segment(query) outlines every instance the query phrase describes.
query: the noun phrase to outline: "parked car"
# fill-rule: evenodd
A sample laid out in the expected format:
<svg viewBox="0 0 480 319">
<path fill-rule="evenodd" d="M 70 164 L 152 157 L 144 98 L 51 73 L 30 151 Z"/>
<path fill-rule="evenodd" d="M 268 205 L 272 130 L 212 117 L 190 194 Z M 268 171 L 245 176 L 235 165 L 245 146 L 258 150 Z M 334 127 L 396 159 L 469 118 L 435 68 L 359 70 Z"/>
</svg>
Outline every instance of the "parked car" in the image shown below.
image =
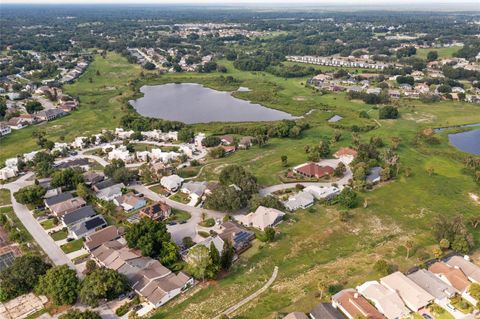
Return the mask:
<svg viewBox="0 0 480 319">
<path fill-rule="evenodd" d="M 172 221 L 167 224 L 171 226 L 178 224 L 176 223 L 178 222 L 173 221 Z"/>
<path fill-rule="evenodd" d="M 186 224 L 188 222 L 185 220 L 183 220 L 178 223 L 182 224 Z"/>
<path fill-rule="evenodd" d="M 125 294 L 120 294 L 118 298 L 118 300 L 122 300 L 126 298 L 128 296 Z"/>
<path fill-rule="evenodd" d="M 135 312 L 143 308 L 143 305 L 139 304 L 137 305 L 136 305 L 131 309 Z"/>
<path fill-rule="evenodd" d="M 424 313 L 423 315 L 422 313 L 423 318 L 428 319 L 434 319 L 429 315 Z"/>
<path fill-rule="evenodd" d="M 70 242 L 74 240 L 74 238 L 70 238 L 70 237 L 65 240 L 68 242 Z"/>
<path fill-rule="evenodd" d="M 128 293 L 127 294 L 128 299 L 132 300 L 136 295 L 136 293 L 132 291 L 131 291 Z"/>
</svg>

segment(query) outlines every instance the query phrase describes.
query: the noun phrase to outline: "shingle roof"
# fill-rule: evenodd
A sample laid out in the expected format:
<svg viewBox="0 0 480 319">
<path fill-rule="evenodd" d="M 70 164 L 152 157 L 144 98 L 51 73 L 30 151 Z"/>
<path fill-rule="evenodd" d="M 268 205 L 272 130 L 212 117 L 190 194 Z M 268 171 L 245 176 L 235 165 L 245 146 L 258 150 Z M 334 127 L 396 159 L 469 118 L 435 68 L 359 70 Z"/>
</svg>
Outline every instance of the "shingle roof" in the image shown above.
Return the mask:
<svg viewBox="0 0 480 319">
<path fill-rule="evenodd" d="M 467 260 L 460 256 L 454 256 L 452 257 L 446 261 L 447 264 L 453 267 L 457 267 L 461 269 L 464 274 L 470 279 L 474 280 L 476 282 L 480 282 L 480 267 Z"/>
<path fill-rule="evenodd" d="M 310 316 L 314 319 L 344 319 L 344 316 L 336 309 L 330 304 L 326 303 L 320 303 L 310 312 Z"/>
<path fill-rule="evenodd" d="M 109 226 L 91 234 L 86 238 L 85 245 L 89 250 L 92 250 L 107 242 L 118 238 L 123 232 L 123 230 L 118 228 L 114 226 Z"/>
<path fill-rule="evenodd" d="M 344 311 L 352 317 L 358 317 L 356 316 L 365 317 L 371 319 L 384 319 L 384 316 L 362 296 L 353 289 L 345 289 L 333 296 L 332 300 L 343 308 L 342 311 Z"/>
<path fill-rule="evenodd" d="M 67 225 L 70 225 L 89 217 L 96 215 L 96 213 L 90 205 L 88 205 L 80 208 L 71 212 L 65 214 L 62 218 L 63 222 Z"/>
<path fill-rule="evenodd" d="M 437 262 L 430 266 L 428 270 L 433 273 L 442 276 L 444 276 L 447 281 L 456 289 L 461 292 L 465 291 L 469 287 L 471 283 L 465 275 L 461 270 L 453 267 L 451 267 L 446 264 L 442 262 Z"/>
<path fill-rule="evenodd" d="M 377 308 L 381 312 L 389 319 L 402 318 L 410 313 L 410 310 L 406 307 L 401 299 L 396 292 L 390 290 L 382 285 L 376 281 L 369 281 L 357 287 L 357 290 L 366 298 L 374 303 Z"/>
<path fill-rule="evenodd" d="M 454 296 L 456 292 L 454 288 L 447 284 L 437 277 L 432 273 L 424 269 L 421 269 L 407 276 L 409 278 L 426 291 L 437 299 L 450 298 Z"/>
<path fill-rule="evenodd" d="M 100 215 L 97 215 L 89 219 L 83 221 L 72 226 L 70 230 L 73 233 L 78 237 L 82 237 L 90 231 L 99 227 L 105 226 L 107 224 L 104 218 Z"/>
<path fill-rule="evenodd" d="M 58 195 L 45 199 L 45 204 L 50 207 L 51 206 L 55 205 L 62 202 L 73 198 L 72 194 L 68 192 L 64 193 L 62 193 Z"/>
</svg>

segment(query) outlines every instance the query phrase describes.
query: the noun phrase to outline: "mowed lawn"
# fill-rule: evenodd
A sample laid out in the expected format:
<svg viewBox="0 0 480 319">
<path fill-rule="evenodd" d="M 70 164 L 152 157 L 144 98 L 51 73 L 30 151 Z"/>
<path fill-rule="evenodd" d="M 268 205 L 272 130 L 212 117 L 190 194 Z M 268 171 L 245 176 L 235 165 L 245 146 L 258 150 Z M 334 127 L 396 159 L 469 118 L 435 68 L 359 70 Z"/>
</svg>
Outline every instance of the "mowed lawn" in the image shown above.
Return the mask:
<svg viewBox="0 0 480 319">
<path fill-rule="evenodd" d="M 451 46 L 453 47 L 439 48 L 423 48 L 417 49 L 416 56 L 423 59 L 426 59 L 428 52 L 433 51 L 437 51 L 438 55 L 438 57 L 444 59 L 453 57 L 453 54 L 460 50 L 462 48 L 459 46 Z"/>
<path fill-rule="evenodd" d="M 97 55 L 94 61 L 77 81 L 64 87 L 65 93 L 79 98 L 80 104 L 79 109 L 66 116 L 50 122 L 28 127 L 21 130 L 15 131 L 0 140 L 0 163 L 10 157 L 34 150 L 39 149 L 31 135 L 35 131 L 45 131 L 48 140 L 59 141 L 60 137 L 64 137 L 65 141 L 71 141 L 78 136 L 84 136 L 99 132 L 103 129 L 111 129 L 116 127 L 121 117 L 124 113 L 125 100 L 134 93 L 129 85 L 130 81 L 138 77 L 141 71 L 139 65 L 129 64 L 126 59 L 115 53 L 109 53 L 105 59 Z"/>
</svg>

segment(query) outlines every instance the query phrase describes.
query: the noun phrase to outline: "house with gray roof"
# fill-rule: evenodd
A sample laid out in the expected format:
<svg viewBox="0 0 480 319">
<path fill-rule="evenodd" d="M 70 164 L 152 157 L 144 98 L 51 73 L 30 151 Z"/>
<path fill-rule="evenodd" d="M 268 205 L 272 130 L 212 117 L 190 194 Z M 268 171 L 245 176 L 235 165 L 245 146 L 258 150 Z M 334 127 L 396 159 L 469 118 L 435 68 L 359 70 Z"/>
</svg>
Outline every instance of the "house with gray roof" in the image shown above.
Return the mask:
<svg viewBox="0 0 480 319">
<path fill-rule="evenodd" d="M 191 196 L 191 197 L 200 198 L 203 194 L 205 191 L 207 187 L 207 182 L 195 182 L 191 181 L 193 182 L 187 182 L 182 185 L 180 191 Z"/>
<path fill-rule="evenodd" d="M 336 309 L 329 303 L 320 303 L 310 312 L 309 317 L 312 319 L 344 319 L 344 316 Z"/>
<path fill-rule="evenodd" d="M 433 296 L 434 296 L 437 301 L 445 301 L 453 296 L 457 293 L 456 289 L 444 282 L 439 278 L 432 273 L 424 269 L 421 269 L 417 271 L 406 276 L 409 278 L 419 286 Z"/>
<path fill-rule="evenodd" d="M 88 205 L 80 208 L 71 212 L 67 213 L 61 217 L 61 220 L 64 226 L 67 227 L 71 225 L 75 224 L 81 221 L 94 216 L 96 215 L 96 213 L 90 205 Z"/>
<path fill-rule="evenodd" d="M 73 198 L 72 194 L 69 192 L 64 192 L 66 193 L 61 193 L 55 196 L 50 197 L 45 199 L 44 202 L 45 206 L 48 208 L 55 205 Z"/>
<path fill-rule="evenodd" d="M 366 177 L 366 182 L 372 184 L 374 184 L 380 182 L 381 178 L 381 174 L 382 168 L 377 166 L 376 167 L 372 167 Z"/>
<path fill-rule="evenodd" d="M 449 266 L 456 268 L 458 268 L 466 275 L 469 280 L 476 283 L 480 283 L 480 267 L 476 265 L 469 261 L 468 257 L 454 256 L 449 258 L 446 262 Z"/>
<path fill-rule="evenodd" d="M 111 201 L 117 197 L 121 196 L 122 195 L 122 191 L 125 187 L 124 183 L 119 183 L 102 189 L 96 193 L 96 197 L 107 201 Z"/>
<path fill-rule="evenodd" d="M 298 209 L 304 209 L 309 207 L 313 205 L 314 203 L 314 197 L 311 193 L 304 191 L 302 191 L 288 198 L 288 200 L 283 203 L 286 208 L 290 211 L 294 211 Z"/>
<path fill-rule="evenodd" d="M 70 233 L 75 239 L 79 239 L 93 233 L 98 230 L 107 226 L 107 223 L 101 215 L 97 215 L 92 217 L 73 225 L 70 229 Z"/>
</svg>

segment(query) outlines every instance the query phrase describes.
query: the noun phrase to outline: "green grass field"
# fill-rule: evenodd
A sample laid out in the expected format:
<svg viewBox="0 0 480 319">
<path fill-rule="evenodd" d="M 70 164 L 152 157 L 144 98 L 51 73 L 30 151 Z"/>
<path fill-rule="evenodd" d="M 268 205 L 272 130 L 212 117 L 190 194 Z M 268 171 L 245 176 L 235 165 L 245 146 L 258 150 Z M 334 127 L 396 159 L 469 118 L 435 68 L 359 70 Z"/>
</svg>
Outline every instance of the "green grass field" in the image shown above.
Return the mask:
<svg viewBox="0 0 480 319">
<path fill-rule="evenodd" d="M 140 74 L 140 66 L 127 63 L 126 59 L 115 53 L 109 53 L 106 59 L 96 56 L 95 60 L 81 77 L 74 84 L 64 86 L 65 93 L 79 98 L 80 104 L 79 109 L 64 117 L 50 122 L 28 127 L 10 134 L 0 139 L 0 164 L 6 159 L 39 148 L 31 134 L 35 131 L 45 131 L 47 139 L 57 141 L 62 137 L 67 141 L 72 141 L 77 136 L 83 136 L 100 132 L 102 128 L 111 129 L 116 127 L 124 111 L 125 105 L 124 100 L 134 93 L 128 83 Z M 98 70 L 101 75 L 96 75 Z M 89 78 L 93 78 L 90 84 Z"/>
<path fill-rule="evenodd" d="M 0 206 L 9 205 L 11 204 L 10 193 L 10 191 L 6 189 L 0 189 Z"/>
<path fill-rule="evenodd" d="M 57 241 L 65 239 L 68 237 L 68 231 L 67 229 L 63 229 L 51 234 L 52 239 L 55 241 Z"/>
<path fill-rule="evenodd" d="M 82 248 L 83 244 L 83 239 L 78 239 L 69 242 L 65 244 L 60 247 L 66 254 L 76 251 L 80 250 Z"/>
<path fill-rule="evenodd" d="M 448 58 L 452 58 L 454 53 L 455 53 L 461 49 L 461 47 L 457 46 L 451 46 L 453 47 L 441 48 L 431 48 L 425 49 L 421 48 L 417 50 L 416 56 L 423 59 L 426 59 L 428 52 L 433 51 L 437 51 L 439 59 L 443 59 Z"/>
</svg>

